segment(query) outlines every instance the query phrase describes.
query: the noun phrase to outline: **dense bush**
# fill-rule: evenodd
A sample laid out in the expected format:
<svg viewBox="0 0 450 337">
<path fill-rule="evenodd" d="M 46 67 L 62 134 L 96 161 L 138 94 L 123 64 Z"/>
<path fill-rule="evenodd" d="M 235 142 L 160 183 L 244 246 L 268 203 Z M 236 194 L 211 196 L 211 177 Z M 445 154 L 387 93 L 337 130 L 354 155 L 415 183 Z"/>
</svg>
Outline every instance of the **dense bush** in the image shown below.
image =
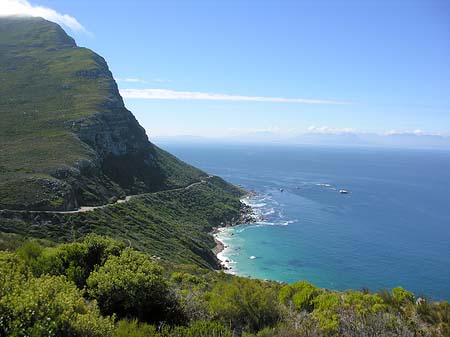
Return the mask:
<svg viewBox="0 0 450 337">
<path fill-rule="evenodd" d="M 114 333 L 114 337 L 154 337 L 159 336 L 156 327 L 145 323 L 141 323 L 135 319 L 133 320 L 120 320 L 117 324 L 116 329 Z"/>
<path fill-rule="evenodd" d="M 38 337 L 63 336 L 84 336 L 91 337 L 109 336 L 114 329 L 113 321 L 107 317 L 102 317 L 95 304 L 91 305 L 84 299 L 81 293 L 72 282 L 68 282 L 64 276 L 45 276 L 38 278 L 33 277 L 19 260 L 18 256 L 11 253 L 0 252 L 0 273 L 1 277 L 0 290 L 0 336 L 34 336 Z"/>
<path fill-rule="evenodd" d="M 184 318 L 173 293 L 169 287 L 167 281 L 162 275 L 162 268 L 147 255 L 134 251 L 130 248 L 125 248 L 119 256 L 111 255 L 102 267 L 92 273 L 87 280 L 88 294 L 97 301 L 102 312 L 107 315 L 115 314 L 119 317 L 134 317 L 146 322 L 158 322 L 162 321 L 177 322 L 183 322 Z"/>
<path fill-rule="evenodd" d="M 85 286 L 87 278 L 97 265 L 101 265 L 105 262 L 108 256 L 113 256 L 118 255 L 124 246 L 117 241 L 109 238 L 92 234 L 85 237 L 83 241 L 51 247 L 44 248 L 35 241 L 28 242 L 18 249 L 18 254 L 26 261 L 34 275 L 38 276 L 46 274 L 51 275 L 65 275 L 68 279 L 72 281 L 80 288 Z"/>
<path fill-rule="evenodd" d="M 315 287 L 309 283 L 305 281 L 301 281 L 291 285 L 287 285 L 283 287 L 280 291 L 279 297 L 280 301 L 286 305 L 293 305 L 294 309 L 302 311 L 303 310 L 310 312 L 314 309 L 313 300 L 320 294 L 321 290 Z"/>
<path fill-rule="evenodd" d="M 247 329 L 254 332 L 258 331 L 266 326 L 274 326 L 280 319 L 280 312 L 277 298 L 278 296 L 278 290 L 272 283 L 244 278 L 236 277 L 230 282 L 226 281 L 218 282 L 214 288 L 207 296 L 211 313 L 214 318 L 221 320 L 226 324 L 230 324 L 235 330 Z"/>
<path fill-rule="evenodd" d="M 29 273 L 28 268 L 23 260 L 16 254 L 10 252 L 4 251 L 0 251 L 0 299 L 11 293 L 15 288 L 23 285 L 26 281 Z"/>
</svg>

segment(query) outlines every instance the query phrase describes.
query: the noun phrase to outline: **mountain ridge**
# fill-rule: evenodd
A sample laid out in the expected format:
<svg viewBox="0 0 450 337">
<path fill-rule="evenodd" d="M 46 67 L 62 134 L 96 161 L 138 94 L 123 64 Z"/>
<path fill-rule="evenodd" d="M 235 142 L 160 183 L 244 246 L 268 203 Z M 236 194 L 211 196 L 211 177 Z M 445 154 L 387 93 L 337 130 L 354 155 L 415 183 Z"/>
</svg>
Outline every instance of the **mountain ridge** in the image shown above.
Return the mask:
<svg viewBox="0 0 450 337">
<path fill-rule="evenodd" d="M 116 84 L 105 60 L 99 55 L 86 48 L 78 47 L 73 39 L 57 24 L 40 18 L 18 17 L 2 17 L 0 21 L 0 89 L 3 93 L 0 99 L 0 114 L 3 121 L 0 127 L 0 140 L 4 146 L 0 152 L 0 174 L 3 178 L 0 184 L 0 208 L 8 209 L 69 210 L 84 206 L 101 205 L 129 194 L 136 194 L 186 186 L 205 177 L 205 173 L 181 161 L 151 143 L 146 134 L 133 115 L 125 106 Z"/>
</svg>

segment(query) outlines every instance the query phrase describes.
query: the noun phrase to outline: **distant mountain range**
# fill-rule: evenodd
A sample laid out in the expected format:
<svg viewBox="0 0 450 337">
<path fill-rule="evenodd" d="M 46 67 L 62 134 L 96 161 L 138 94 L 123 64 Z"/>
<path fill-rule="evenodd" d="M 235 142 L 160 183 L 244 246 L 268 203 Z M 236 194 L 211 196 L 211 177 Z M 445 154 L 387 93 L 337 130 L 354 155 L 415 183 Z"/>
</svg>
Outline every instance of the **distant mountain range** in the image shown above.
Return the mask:
<svg viewBox="0 0 450 337">
<path fill-rule="evenodd" d="M 425 149 L 450 149 L 450 137 L 446 136 L 425 134 L 417 132 L 391 133 L 384 134 L 348 132 L 332 133 L 320 132 L 288 133 L 284 134 L 279 132 L 263 131 L 257 131 L 255 132 L 248 132 L 233 136 L 218 138 L 212 138 L 186 135 L 174 136 L 167 136 L 153 137 L 156 143 L 174 142 L 205 143 L 220 143 L 279 144 L 304 145 L 331 146 L 356 146 L 396 148 Z"/>
</svg>

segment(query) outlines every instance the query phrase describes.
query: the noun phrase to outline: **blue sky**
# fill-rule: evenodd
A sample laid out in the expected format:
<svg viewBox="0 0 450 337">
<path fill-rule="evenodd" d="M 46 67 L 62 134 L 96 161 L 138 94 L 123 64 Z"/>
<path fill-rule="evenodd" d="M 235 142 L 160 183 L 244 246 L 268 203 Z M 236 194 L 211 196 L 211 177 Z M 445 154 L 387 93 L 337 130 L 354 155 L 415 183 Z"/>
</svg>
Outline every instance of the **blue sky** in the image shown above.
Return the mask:
<svg viewBox="0 0 450 337">
<path fill-rule="evenodd" d="M 126 104 L 151 135 L 179 135 L 224 136 L 261 130 L 278 133 L 297 132 L 310 132 L 319 128 L 333 132 L 347 131 L 384 133 L 390 131 L 450 134 L 450 1 L 222 1 L 149 1 L 35 0 L 26 4 L 43 6 L 73 17 L 85 30 L 79 27 L 66 28 L 69 34 L 75 37 L 79 45 L 88 47 L 105 57 L 124 94 Z M 25 0 L 3 0 L 23 4 Z"/>
</svg>

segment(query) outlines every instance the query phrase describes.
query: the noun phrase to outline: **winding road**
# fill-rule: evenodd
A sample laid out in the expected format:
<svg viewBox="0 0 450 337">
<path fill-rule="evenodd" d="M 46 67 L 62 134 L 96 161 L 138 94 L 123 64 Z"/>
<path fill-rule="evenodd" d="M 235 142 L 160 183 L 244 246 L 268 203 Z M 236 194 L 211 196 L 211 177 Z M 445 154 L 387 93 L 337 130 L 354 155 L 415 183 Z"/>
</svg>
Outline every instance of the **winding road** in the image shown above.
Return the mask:
<svg viewBox="0 0 450 337">
<path fill-rule="evenodd" d="M 147 195 L 168 192 L 173 192 L 177 191 L 188 190 L 198 185 L 206 183 L 210 179 L 214 177 L 210 175 L 206 177 L 200 181 L 196 182 L 184 187 L 177 188 L 152 192 L 133 195 L 126 196 L 125 199 L 118 199 L 115 203 L 111 203 L 97 206 L 83 206 L 75 210 L 65 211 L 45 211 L 23 210 L 18 210 L 4 209 L 0 210 L 1 211 L 21 212 L 36 213 L 64 214 L 68 214 L 79 213 L 87 212 L 117 204 L 125 203 L 129 201 L 135 197 Z"/>
</svg>

